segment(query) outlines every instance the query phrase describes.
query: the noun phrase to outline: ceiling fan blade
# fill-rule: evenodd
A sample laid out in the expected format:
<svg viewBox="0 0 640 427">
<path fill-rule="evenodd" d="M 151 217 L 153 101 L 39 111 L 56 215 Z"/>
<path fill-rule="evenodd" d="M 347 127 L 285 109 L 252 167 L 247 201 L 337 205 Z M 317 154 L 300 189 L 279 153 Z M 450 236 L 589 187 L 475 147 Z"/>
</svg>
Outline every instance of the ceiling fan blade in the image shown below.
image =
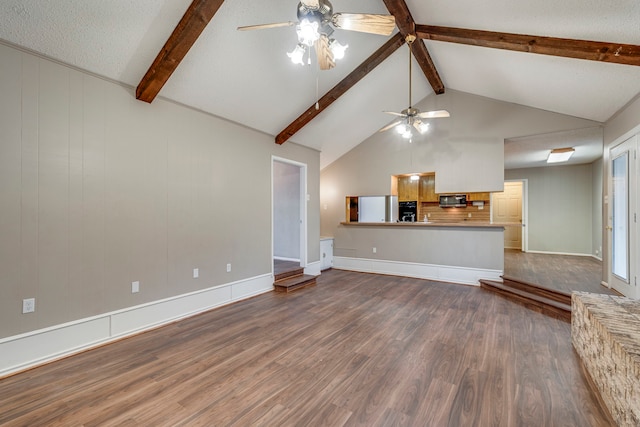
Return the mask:
<svg viewBox="0 0 640 427">
<path fill-rule="evenodd" d="M 399 119 L 380 129 L 378 132 L 383 132 L 388 130 L 396 126 L 404 121 Z"/>
<path fill-rule="evenodd" d="M 395 19 L 393 15 L 366 14 L 350 13 L 337 13 L 332 16 L 332 22 L 334 26 L 341 29 L 368 33 L 389 36 L 395 27 Z"/>
<path fill-rule="evenodd" d="M 423 118 L 443 118 L 450 117 L 450 113 L 446 110 L 437 110 L 433 111 L 429 111 L 420 113 L 416 115 L 416 117 Z"/>
<path fill-rule="evenodd" d="M 312 10 L 316 10 L 320 8 L 319 0 L 302 0 L 300 1 L 307 9 Z"/>
<path fill-rule="evenodd" d="M 406 117 L 406 114 L 400 113 L 389 111 L 383 111 L 383 113 L 389 114 L 402 117 Z"/>
<path fill-rule="evenodd" d="M 253 25 L 237 27 L 237 30 L 242 31 L 256 30 L 274 28 L 282 27 L 286 27 L 296 25 L 296 22 L 289 21 L 287 22 L 264 24 Z"/>
<path fill-rule="evenodd" d="M 334 67 L 335 67 L 335 63 L 332 52 L 329 48 L 329 37 L 325 34 L 321 34 L 321 37 L 316 41 L 314 45 L 317 58 L 320 70 L 329 70 Z"/>
</svg>

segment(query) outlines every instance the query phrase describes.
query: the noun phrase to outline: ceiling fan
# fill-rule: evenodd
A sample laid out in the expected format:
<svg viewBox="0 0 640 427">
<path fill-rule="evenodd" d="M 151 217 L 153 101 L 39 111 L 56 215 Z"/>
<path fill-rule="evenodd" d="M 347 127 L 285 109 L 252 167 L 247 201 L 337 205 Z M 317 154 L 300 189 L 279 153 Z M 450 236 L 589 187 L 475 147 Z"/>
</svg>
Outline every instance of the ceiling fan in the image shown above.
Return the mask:
<svg viewBox="0 0 640 427">
<path fill-rule="evenodd" d="M 289 21 L 285 22 L 244 26 L 238 27 L 240 31 L 286 27 L 295 25 L 298 37 L 298 42 L 294 50 L 287 54 L 294 63 L 304 65 L 304 56 L 307 52 L 307 48 L 314 46 L 320 70 L 329 70 L 335 66 L 335 60 L 342 58 L 348 45 L 342 45 L 331 37 L 335 28 L 340 29 L 389 36 L 395 27 L 395 19 L 393 15 L 366 14 L 360 13 L 334 13 L 332 5 L 329 0 L 301 0 L 297 7 L 297 14 L 298 22 Z M 310 51 L 307 62 L 310 63 Z"/>
<path fill-rule="evenodd" d="M 385 113 L 401 117 L 378 131 L 383 132 L 395 127 L 397 131 L 405 138 L 411 140 L 413 134 L 412 127 L 416 129 L 421 134 L 425 133 L 429 127 L 429 123 L 422 122 L 422 119 L 442 118 L 450 117 L 450 113 L 446 110 L 438 110 L 422 112 L 416 108 L 412 107 L 412 74 L 411 47 L 416 38 L 414 34 L 410 34 L 405 37 L 409 50 L 409 107 L 401 111 L 400 113 L 388 111 L 383 111 Z"/>
</svg>

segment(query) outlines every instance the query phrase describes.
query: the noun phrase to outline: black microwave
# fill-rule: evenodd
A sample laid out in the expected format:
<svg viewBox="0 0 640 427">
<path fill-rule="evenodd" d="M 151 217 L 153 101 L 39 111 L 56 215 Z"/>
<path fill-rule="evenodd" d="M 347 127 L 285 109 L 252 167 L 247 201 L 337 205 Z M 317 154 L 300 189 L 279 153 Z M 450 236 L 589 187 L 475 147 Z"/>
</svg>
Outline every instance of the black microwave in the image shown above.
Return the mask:
<svg viewBox="0 0 640 427">
<path fill-rule="evenodd" d="M 439 203 L 440 207 L 467 207 L 467 199 L 466 195 L 439 195 Z"/>
</svg>

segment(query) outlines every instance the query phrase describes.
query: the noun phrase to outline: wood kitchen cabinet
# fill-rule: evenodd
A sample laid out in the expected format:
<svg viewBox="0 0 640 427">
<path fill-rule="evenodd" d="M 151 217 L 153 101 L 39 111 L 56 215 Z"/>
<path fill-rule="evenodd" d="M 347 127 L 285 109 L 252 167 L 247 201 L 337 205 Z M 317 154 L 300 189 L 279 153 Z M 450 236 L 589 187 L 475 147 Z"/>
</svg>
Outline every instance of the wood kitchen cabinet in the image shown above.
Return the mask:
<svg viewBox="0 0 640 427">
<path fill-rule="evenodd" d="M 358 222 L 358 196 L 346 196 L 346 222 Z"/>
<path fill-rule="evenodd" d="M 479 193 L 469 193 L 467 199 L 469 201 L 490 201 L 490 193 L 488 192 L 481 192 Z"/>
<path fill-rule="evenodd" d="M 419 200 L 422 202 L 439 202 L 439 196 L 435 192 L 435 174 L 429 174 L 420 176 L 419 185 Z"/>
<path fill-rule="evenodd" d="M 419 180 L 411 180 L 409 176 L 402 176 L 398 178 L 398 201 L 418 201 L 419 195 Z"/>
</svg>

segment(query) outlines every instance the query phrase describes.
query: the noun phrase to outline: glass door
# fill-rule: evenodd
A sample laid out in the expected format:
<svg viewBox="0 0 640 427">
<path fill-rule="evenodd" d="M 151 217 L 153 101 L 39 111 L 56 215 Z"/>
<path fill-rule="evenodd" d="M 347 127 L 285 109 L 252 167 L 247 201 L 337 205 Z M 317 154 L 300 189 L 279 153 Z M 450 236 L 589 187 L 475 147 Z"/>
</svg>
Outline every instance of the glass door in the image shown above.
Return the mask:
<svg viewBox="0 0 640 427">
<path fill-rule="evenodd" d="M 609 281 L 612 287 L 623 294 L 630 297 L 636 297 L 636 270 L 635 266 L 636 222 L 635 200 L 636 174 L 636 136 L 611 149 L 611 177 L 610 226 L 609 224 L 611 247 L 611 268 Z"/>
</svg>

